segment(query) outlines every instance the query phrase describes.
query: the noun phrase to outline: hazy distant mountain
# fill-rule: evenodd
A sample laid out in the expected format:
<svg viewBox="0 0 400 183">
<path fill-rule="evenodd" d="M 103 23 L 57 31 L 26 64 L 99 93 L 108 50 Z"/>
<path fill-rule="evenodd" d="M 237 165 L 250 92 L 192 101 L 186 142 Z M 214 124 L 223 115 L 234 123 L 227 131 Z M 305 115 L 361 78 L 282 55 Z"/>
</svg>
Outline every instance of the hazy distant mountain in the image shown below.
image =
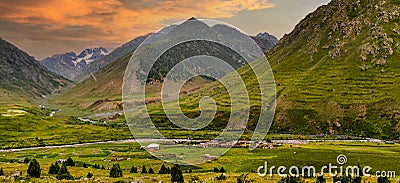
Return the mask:
<svg viewBox="0 0 400 183">
<path fill-rule="evenodd" d="M 274 36 L 269 34 L 270 33 L 265 32 L 264 33 L 260 33 L 255 36 L 252 36 L 253 40 L 258 44 L 263 51 L 264 52 L 266 53 L 271 49 L 277 44 L 279 40 Z"/>
<path fill-rule="evenodd" d="M 75 52 L 71 52 L 63 54 L 57 54 L 50 57 L 46 58 L 41 62 L 46 68 L 55 73 L 65 77 L 74 81 L 77 76 L 86 71 L 88 64 L 89 64 L 97 60 L 101 59 L 108 54 L 107 48 L 100 47 L 98 48 L 90 48 L 83 50 L 78 56 Z"/>
<path fill-rule="evenodd" d="M 16 47 L 10 43 L 0 38 L 0 89 L 3 91 L 8 92 L 12 95 L 17 93 L 29 97 L 40 97 L 45 96 L 52 93 L 65 86 L 70 82 L 65 79 L 49 71 L 31 56 Z"/>
</svg>

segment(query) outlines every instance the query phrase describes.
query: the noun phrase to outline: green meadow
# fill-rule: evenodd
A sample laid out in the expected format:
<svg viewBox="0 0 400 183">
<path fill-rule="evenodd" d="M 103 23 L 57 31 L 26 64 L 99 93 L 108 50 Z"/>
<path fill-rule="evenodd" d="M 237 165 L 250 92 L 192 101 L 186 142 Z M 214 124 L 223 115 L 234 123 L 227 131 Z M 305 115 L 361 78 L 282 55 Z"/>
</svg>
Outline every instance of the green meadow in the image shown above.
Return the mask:
<svg viewBox="0 0 400 183">
<path fill-rule="evenodd" d="M 345 166 L 371 166 L 373 172 L 378 171 L 393 171 L 400 172 L 400 160 L 399 155 L 400 149 L 399 145 L 380 144 L 374 143 L 344 142 L 316 142 L 303 145 L 292 145 L 288 144 L 272 149 L 258 149 L 251 151 L 245 148 L 233 148 L 217 160 L 193 166 L 189 165 L 181 166 L 184 173 L 185 181 L 189 182 L 192 179 L 198 179 L 208 182 L 236 182 L 237 177 L 248 174 L 248 179 L 254 182 L 272 182 L 279 181 L 280 178 L 275 171 L 273 176 L 259 177 L 256 172 L 259 166 L 263 166 L 265 161 L 268 161 L 268 166 L 284 166 L 288 167 L 295 166 L 300 167 L 307 166 L 315 166 L 318 172 L 321 167 L 329 165 L 329 162 L 337 166 L 336 157 L 341 154 L 347 155 L 348 161 Z M 22 176 L 17 179 L 36 182 L 56 181 L 55 175 L 49 175 L 48 171 L 51 164 L 61 159 L 65 160 L 70 157 L 75 161 L 75 166 L 67 168 L 74 178 L 83 180 L 90 171 L 94 175 L 92 181 L 99 180 L 106 182 L 143 180 L 145 182 L 158 182 L 160 181 L 169 182 L 170 175 L 161 175 L 157 173 L 163 163 L 168 167 L 173 166 L 169 163 L 166 163 L 152 156 L 144 150 L 140 150 L 140 145 L 136 143 L 109 143 L 83 146 L 71 148 L 50 148 L 9 152 L 0 152 L 0 167 L 3 168 L 5 175 L 9 176 L 17 171 L 22 171 Z M 22 162 L 26 158 L 32 159 L 35 158 L 40 163 L 42 175 L 40 179 L 28 178 L 26 175 L 28 165 Z M 123 172 L 123 177 L 117 178 L 111 178 L 108 176 L 111 168 L 114 163 L 119 163 Z M 220 169 L 222 167 L 226 170 L 226 180 L 221 181 L 215 179 L 222 173 L 215 173 L 214 168 Z M 140 173 L 143 165 L 148 169 L 151 167 L 156 173 L 154 174 L 144 173 Z M 370 182 L 376 182 L 376 177 L 363 177 L 363 180 Z M 139 173 L 129 173 L 132 166 L 138 167 Z M 315 182 L 316 178 L 303 178 L 303 182 Z M 332 178 L 325 174 L 327 181 L 332 183 Z M 94 168 L 95 164 L 99 165 L 105 169 Z M 389 179 L 394 182 L 398 182 L 399 178 Z M 2 177 L 0 181 L 6 182 L 8 179 Z M 83 168 L 83 164 L 87 164 L 87 168 Z"/>
</svg>

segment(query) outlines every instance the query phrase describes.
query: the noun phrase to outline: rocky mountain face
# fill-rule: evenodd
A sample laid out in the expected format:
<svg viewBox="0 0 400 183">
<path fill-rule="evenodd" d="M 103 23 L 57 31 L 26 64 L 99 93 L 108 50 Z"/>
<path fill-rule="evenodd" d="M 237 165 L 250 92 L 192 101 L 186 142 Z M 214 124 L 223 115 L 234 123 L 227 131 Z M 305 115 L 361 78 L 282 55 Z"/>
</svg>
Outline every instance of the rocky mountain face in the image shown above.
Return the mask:
<svg viewBox="0 0 400 183">
<path fill-rule="evenodd" d="M 96 60 L 87 65 L 85 69 L 74 78 L 74 80 L 79 81 L 83 80 L 93 73 L 94 73 L 103 67 L 112 62 L 127 55 L 128 54 L 132 54 L 135 49 L 150 35 L 143 35 L 145 36 L 140 36 L 128 42 L 117 48 L 105 57 Z"/>
<path fill-rule="evenodd" d="M 270 33 L 265 32 L 264 33 L 260 33 L 255 36 L 252 36 L 252 38 L 260 47 L 263 51 L 265 53 L 266 53 L 271 49 L 277 44 L 279 40 L 274 36 L 269 34 Z"/>
<path fill-rule="evenodd" d="M 63 54 L 57 54 L 50 57 L 46 58 L 40 62 L 43 65 L 49 70 L 66 78 L 73 80 L 79 75 L 86 70 L 88 65 L 93 62 L 103 58 L 104 56 L 108 55 L 108 50 L 102 47 L 97 48 L 90 48 L 83 50 L 78 56 L 75 52 L 71 52 Z"/>
<path fill-rule="evenodd" d="M 56 91 L 67 85 L 69 83 L 71 83 L 62 77 L 52 73 L 43 66 L 31 56 L 16 47 L 10 43 L 0 38 L 0 89 L 10 94 L 11 96 L 15 94 L 19 94 L 26 97 L 43 97 Z"/>
</svg>

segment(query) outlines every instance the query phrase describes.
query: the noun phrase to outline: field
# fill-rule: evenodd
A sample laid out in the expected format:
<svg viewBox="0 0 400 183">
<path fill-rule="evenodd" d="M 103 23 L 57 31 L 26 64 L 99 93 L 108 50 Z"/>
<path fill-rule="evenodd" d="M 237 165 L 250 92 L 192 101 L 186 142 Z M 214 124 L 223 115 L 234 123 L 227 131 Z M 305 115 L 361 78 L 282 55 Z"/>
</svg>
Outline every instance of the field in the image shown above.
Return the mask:
<svg viewBox="0 0 400 183">
<path fill-rule="evenodd" d="M 393 171 L 400 172 L 400 145 L 394 145 L 371 143 L 347 142 L 316 142 L 303 145 L 292 145 L 288 144 L 272 149 L 258 149 L 251 151 L 245 148 L 235 148 L 230 150 L 225 155 L 220 157 L 215 161 L 209 162 L 194 166 L 181 166 L 184 173 L 185 181 L 189 182 L 192 178 L 197 177 L 202 181 L 211 182 L 236 182 L 236 177 L 248 174 L 248 179 L 252 179 L 255 182 L 275 182 L 281 179 L 275 172 L 273 177 L 268 176 L 264 177 L 258 176 L 256 172 L 259 166 L 263 166 L 265 161 L 268 161 L 268 166 L 284 166 L 288 167 L 295 166 L 302 167 L 307 165 L 316 167 L 317 171 L 321 167 L 330 163 L 337 166 L 336 157 L 340 154 L 347 155 L 348 161 L 345 165 L 350 166 L 360 165 L 361 167 L 366 166 L 372 167 L 373 171 Z M 32 182 L 56 181 L 55 177 L 47 174 L 50 164 L 55 162 L 60 159 L 66 159 L 70 157 L 75 161 L 76 166 L 67 168 L 76 179 L 84 179 L 90 171 L 94 176 L 93 180 L 105 182 L 142 180 L 145 182 L 170 182 L 170 175 L 161 175 L 157 173 L 163 162 L 153 157 L 145 151 L 140 149 L 140 145 L 136 143 L 111 143 L 109 144 L 101 144 L 70 148 L 59 148 L 30 150 L 11 152 L 0 152 L 0 167 L 3 168 L 6 177 L 10 177 L 10 175 L 17 171 L 21 171 L 24 173 L 18 180 L 28 180 Z M 26 172 L 28 165 L 21 162 L 27 157 L 31 159 L 35 158 L 39 161 L 42 171 L 42 176 L 40 179 L 26 178 Z M 108 177 L 110 169 L 114 163 L 119 163 L 123 171 L 123 177 L 119 178 L 112 178 Z M 135 166 L 140 171 L 144 164 L 148 170 L 151 166 L 157 174 L 129 173 L 130 167 Z M 221 168 L 223 166 L 227 173 L 225 173 L 227 179 L 223 181 L 217 181 L 216 177 L 222 173 L 213 173 L 214 168 Z M 371 182 L 375 182 L 377 178 L 365 177 L 363 179 Z M 105 170 L 93 168 L 95 164 L 105 167 Z M 315 182 L 315 178 L 304 179 L 305 182 Z M 6 182 L 12 179 L 3 177 L 0 181 Z M 325 174 L 328 182 L 332 182 L 332 178 Z M 395 178 L 391 182 L 397 182 L 400 180 Z M 84 162 L 89 168 L 83 167 Z M 167 167 L 172 165 L 165 162 Z M 193 173 L 187 173 L 190 169 Z"/>
</svg>

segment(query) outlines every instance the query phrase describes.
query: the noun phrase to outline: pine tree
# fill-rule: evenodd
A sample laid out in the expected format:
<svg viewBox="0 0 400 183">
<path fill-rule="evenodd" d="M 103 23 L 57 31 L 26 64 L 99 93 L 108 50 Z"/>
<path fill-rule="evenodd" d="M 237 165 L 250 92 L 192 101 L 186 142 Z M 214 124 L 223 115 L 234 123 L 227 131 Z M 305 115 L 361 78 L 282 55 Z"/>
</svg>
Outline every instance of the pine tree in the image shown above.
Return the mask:
<svg viewBox="0 0 400 183">
<path fill-rule="evenodd" d="M 130 171 L 130 173 L 138 173 L 137 170 L 138 169 L 134 166 L 133 165 Z"/>
<path fill-rule="evenodd" d="M 188 173 L 192 173 L 192 168 L 191 170 L 190 168 Z"/>
<path fill-rule="evenodd" d="M 27 174 L 32 177 L 39 178 L 40 178 L 41 173 L 40 164 L 36 161 L 38 160 L 34 159 L 32 160 L 31 160 L 28 167 Z"/>
<path fill-rule="evenodd" d="M 56 178 L 60 180 L 64 179 L 69 180 L 73 179 L 73 178 L 70 174 L 66 166 L 66 163 L 63 163 L 56 177 Z"/>
<path fill-rule="evenodd" d="M 159 171 L 159 174 L 169 174 L 168 170 L 163 163 Z"/>
<path fill-rule="evenodd" d="M 177 164 L 176 164 L 172 167 L 171 172 L 171 182 L 182 183 L 184 182 L 184 178 L 182 174 L 182 171 L 179 165 Z"/>
<path fill-rule="evenodd" d="M 57 174 L 60 169 L 60 167 L 56 161 L 53 165 L 52 163 L 49 169 L 49 172 L 47 173 L 52 174 Z"/>
<path fill-rule="evenodd" d="M 220 170 L 218 168 L 214 168 L 214 172 L 217 173 L 219 173 Z"/>
<path fill-rule="evenodd" d="M 31 161 L 30 160 L 27 156 L 24 160 L 24 163 L 27 164 Z"/>
<path fill-rule="evenodd" d="M 117 164 L 113 164 L 113 166 L 110 171 L 110 177 L 115 178 L 124 176 L 122 175 L 122 171 L 118 163 Z"/>
<path fill-rule="evenodd" d="M 218 171 L 221 173 L 226 173 L 225 169 L 223 168 L 225 167 L 220 167 L 222 168 Z"/>
<path fill-rule="evenodd" d="M 66 161 L 65 164 L 67 166 L 75 166 L 75 162 L 72 160 L 73 159 L 69 157 Z"/>
<path fill-rule="evenodd" d="M 88 168 L 87 164 L 85 163 L 83 163 L 83 168 Z"/>
<path fill-rule="evenodd" d="M 147 171 L 145 165 L 144 166 L 143 164 L 141 173 L 147 173 Z"/>
<path fill-rule="evenodd" d="M 0 168 L 0 176 L 4 176 L 4 173 L 3 168 Z"/>
<path fill-rule="evenodd" d="M 154 170 L 150 167 L 148 173 L 150 174 L 154 174 Z"/>
</svg>

